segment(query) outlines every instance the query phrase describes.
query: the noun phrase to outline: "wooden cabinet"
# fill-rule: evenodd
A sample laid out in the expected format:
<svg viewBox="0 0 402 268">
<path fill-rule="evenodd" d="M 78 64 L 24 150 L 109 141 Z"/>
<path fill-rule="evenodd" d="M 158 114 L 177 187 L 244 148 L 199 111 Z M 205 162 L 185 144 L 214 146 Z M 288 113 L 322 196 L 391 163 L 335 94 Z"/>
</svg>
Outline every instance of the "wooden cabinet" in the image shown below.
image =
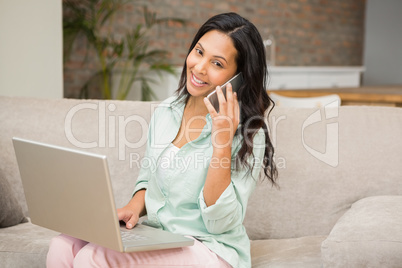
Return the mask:
<svg viewBox="0 0 402 268">
<path fill-rule="evenodd" d="M 402 107 L 402 85 L 386 85 L 382 86 L 368 86 L 360 87 L 338 88 L 309 89 L 283 90 L 268 90 L 268 93 L 272 92 L 284 96 L 298 98 L 315 97 L 333 94 L 337 94 L 341 99 L 341 105 L 367 105 L 390 106 Z"/>
</svg>

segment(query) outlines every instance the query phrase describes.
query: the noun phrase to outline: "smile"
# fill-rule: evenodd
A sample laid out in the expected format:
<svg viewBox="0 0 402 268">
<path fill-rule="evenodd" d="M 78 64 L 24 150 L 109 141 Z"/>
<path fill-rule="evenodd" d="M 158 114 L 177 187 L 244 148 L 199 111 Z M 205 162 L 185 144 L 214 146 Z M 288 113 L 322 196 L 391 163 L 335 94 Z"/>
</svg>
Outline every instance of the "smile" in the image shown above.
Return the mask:
<svg viewBox="0 0 402 268">
<path fill-rule="evenodd" d="M 203 86 L 207 84 L 208 83 L 201 81 L 203 80 L 200 80 L 197 78 L 192 74 L 191 77 L 191 81 L 193 85 L 198 86 Z"/>
</svg>

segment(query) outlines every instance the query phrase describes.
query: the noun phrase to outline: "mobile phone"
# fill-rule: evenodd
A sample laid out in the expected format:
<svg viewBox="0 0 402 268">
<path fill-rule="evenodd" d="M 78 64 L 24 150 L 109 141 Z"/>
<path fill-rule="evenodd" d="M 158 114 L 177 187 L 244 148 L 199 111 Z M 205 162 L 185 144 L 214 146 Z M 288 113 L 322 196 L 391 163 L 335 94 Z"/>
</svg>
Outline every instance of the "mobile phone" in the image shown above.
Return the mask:
<svg viewBox="0 0 402 268">
<path fill-rule="evenodd" d="M 237 92 L 243 83 L 243 77 L 241 72 L 234 76 L 229 80 L 221 86 L 222 91 L 226 99 L 226 87 L 229 82 L 232 86 L 232 90 L 233 92 Z M 217 112 L 219 112 L 219 102 L 216 90 L 212 91 L 207 97 Z"/>
</svg>

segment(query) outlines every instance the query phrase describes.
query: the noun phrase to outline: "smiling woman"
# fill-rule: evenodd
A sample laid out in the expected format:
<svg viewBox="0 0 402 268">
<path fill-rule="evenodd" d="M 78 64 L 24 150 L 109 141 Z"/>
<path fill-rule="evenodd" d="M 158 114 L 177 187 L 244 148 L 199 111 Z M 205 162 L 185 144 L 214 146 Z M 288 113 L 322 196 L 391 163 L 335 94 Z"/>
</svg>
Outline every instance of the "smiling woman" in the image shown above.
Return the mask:
<svg viewBox="0 0 402 268">
<path fill-rule="evenodd" d="M 247 165 L 247 159 L 253 152 L 252 140 L 255 134 L 261 129 L 265 132 L 265 136 L 264 171 L 265 175 L 275 184 L 276 169 L 273 160 L 274 150 L 270 140 L 267 128 L 264 122 L 264 114 L 269 107 L 273 108 L 273 103 L 266 92 L 267 76 L 267 64 L 265 58 L 265 48 L 260 34 L 255 26 L 246 19 L 234 13 L 224 13 L 211 18 L 201 27 L 195 36 L 189 49 L 188 55 L 183 68 L 177 92 L 179 96 L 178 100 L 184 100 L 187 104 L 191 102 L 191 89 L 188 82 L 193 77 L 191 74 L 191 66 L 188 65 L 193 52 L 198 52 L 198 46 L 202 49 L 199 52 L 202 56 L 203 51 L 202 42 L 206 37 L 214 35 L 217 39 L 225 42 L 217 42 L 212 38 L 207 40 L 220 47 L 220 54 L 210 53 L 215 56 L 219 56 L 226 55 L 227 49 L 230 49 L 232 44 L 236 51 L 234 57 L 236 64 L 236 70 L 233 74 L 242 72 L 243 76 L 243 84 L 238 91 L 238 97 L 240 113 L 240 127 L 236 131 L 236 135 L 240 133 L 244 140 L 236 157 L 237 165 L 243 164 Z M 215 48 L 210 48 L 213 52 Z"/>
<path fill-rule="evenodd" d="M 216 30 L 214 30 L 205 34 L 199 41 L 188 56 L 186 60 L 188 81 L 187 79 L 187 89 L 193 97 L 205 97 L 218 86 L 221 85 L 235 75 L 237 68 L 236 60 L 237 52 L 231 39 L 225 34 Z"/>
<path fill-rule="evenodd" d="M 177 93 L 160 104 L 152 116 L 148 134 L 147 149 L 145 156 L 153 165 L 141 168 L 132 199 L 126 206 L 118 210 L 118 218 L 126 223 L 128 229 L 133 228 L 141 216 L 147 214 L 146 224 L 172 232 L 192 237 L 196 240 L 194 246 L 178 249 L 147 252 L 119 253 L 63 235 L 52 240 L 48 256 L 48 267 L 62 267 L 61 262 L 68 267 L 74 266 L 89 267 L 95 264 L 104 267 L 111 265 L 115 266 L 192 267 L 251 267 L 250 242 L 243 224 L 248 200 L 253 191 L 262 170 L 274 185 L 276 177 L 276 168 L 272 160 L 274 152 L 265 121 L 265 113 L 272 103 L 265 90 L 266 74 L 265 50 L 262 39 L 254 25 L 239 15 L 232 12 L 213 16 L 200 28 L 193 41 L 189 50 L 182 73 Z M 229 82 L 224 95 L 220 86 L 241 71 L 244 82 L 235 94 Z M 219 100 L 219 113 L 212 105 L 206 96 L 215 89 Z M 186 162 L 185 168 L 177 168 L 181 162 Z"/>
</svg>

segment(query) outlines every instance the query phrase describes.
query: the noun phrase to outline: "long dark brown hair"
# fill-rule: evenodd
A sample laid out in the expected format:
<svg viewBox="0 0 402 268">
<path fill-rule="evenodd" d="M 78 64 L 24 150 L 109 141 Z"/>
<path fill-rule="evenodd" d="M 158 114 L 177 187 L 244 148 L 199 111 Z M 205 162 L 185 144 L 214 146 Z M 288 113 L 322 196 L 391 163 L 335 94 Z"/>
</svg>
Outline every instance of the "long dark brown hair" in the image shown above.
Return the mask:
<svg viewBox="0 0 402 268">
<path fill-rule="evenodd" d="M 267 74 L 267 66 L 263 41 L 256 27 L 246 19 L 235 13 L 224 13 L 212 17 L 205 23 L 200 28 L 194 38 L 188 52 L 187 57 L 203 35 L 212 30 L 216 30 L 225 34 L 230 37 L 237 51 L 236 64 L 237 62 L 237 73 L 242 71 L 244 84 L 239 88 L 237 93 L 240 106 L 240 127 L 235 135 L 241 134 L 243 138 L 242 145 L 236 157 L 236 163 L 249 166 L 247 160 L 250 155 L 253 155 L 253 138 L 260 128 L 263 128 L 265 135 L 265 150 L 263 162 L 264 172 L 267 178 L 275 185 L 275 181 L 277 176 L 277 170 L 273 160 L 274 152 L 267 127 L 264 120 L 266 111 L 270 107 L 269 113 L 275 105 L 266 92 Z M 187 65 L 185 61 L 181 76 L 177 93 L 180 99 L 187 102 L 190 96 L 186 86 L 187 80 Z"/>
</svg>

